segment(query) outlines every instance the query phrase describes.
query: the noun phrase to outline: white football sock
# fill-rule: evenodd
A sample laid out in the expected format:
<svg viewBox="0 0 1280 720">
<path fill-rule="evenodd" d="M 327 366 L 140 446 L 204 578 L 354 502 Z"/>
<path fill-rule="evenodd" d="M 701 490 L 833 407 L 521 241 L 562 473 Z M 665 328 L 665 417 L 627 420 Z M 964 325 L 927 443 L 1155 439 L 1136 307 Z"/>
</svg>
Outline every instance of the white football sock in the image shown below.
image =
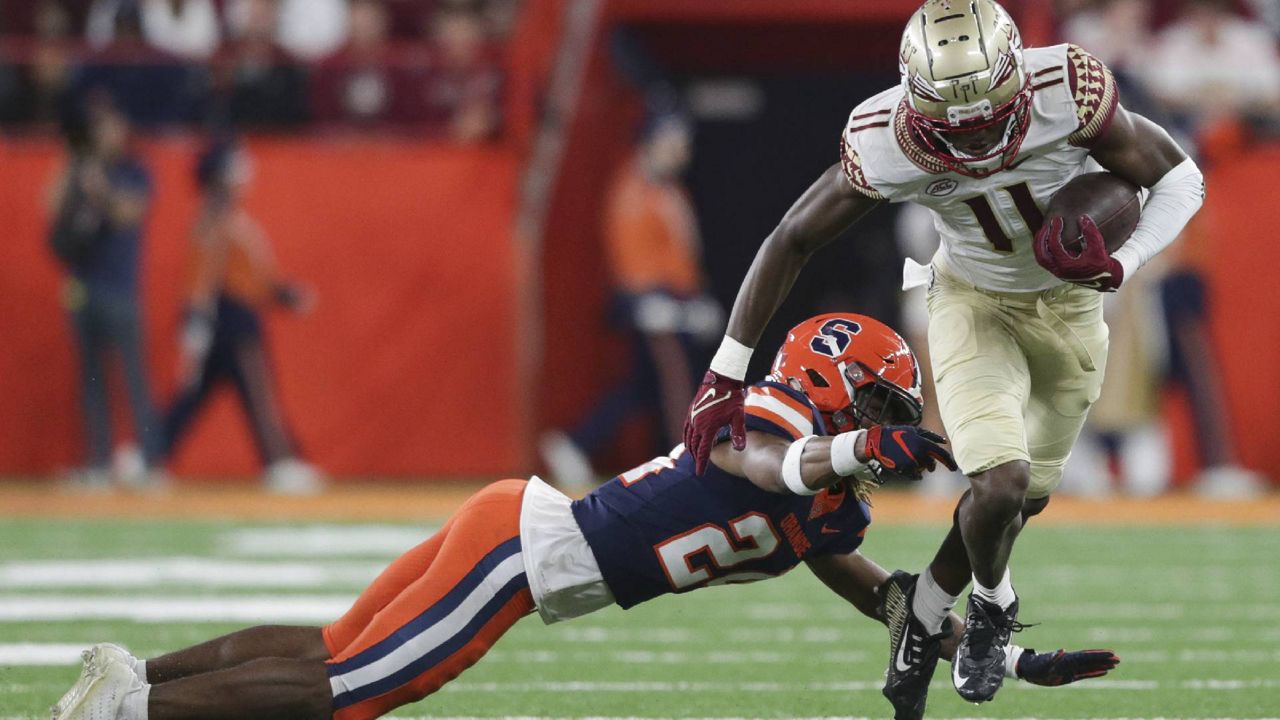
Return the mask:
<svg viewBox="0 0 1280 720">
<path fill-rule="evenodd" d="M 974 576 L 974 593 L 981 598 L 997 605 L 1003 609 L 1008 609 L 1017 598 L 1010 581 L 1010 570 L 1006 568 L 1005 573 L 995 588 L 988 588 L 984 586 Z"/>
<path fill-rule="evenodd" d="M 915 586 L 912 607 L 912 611 L 930 635 L 936 635 L 940 633 L 942 624 L 957 600 L 958 596 L 948 594 L 944 589 L 939 586 L 933 577 L 930 570 L 926 568 L 920 575 Z"/>
<path fill-rule="evenodd" d="M 134 658 L 132 669 L 137 677 L 144 683 L 148 682 L 146 672 L 146 660 L 137 658 Z"/>
<path fill-rule="evenodd" d="M 149 693 L 152 686 L 148 684 L 144 684 L 139 688 L 129 691 L 125 696 L 119 712 L 119 720 L 148 720 L 148 711 Z"/>
</svg>

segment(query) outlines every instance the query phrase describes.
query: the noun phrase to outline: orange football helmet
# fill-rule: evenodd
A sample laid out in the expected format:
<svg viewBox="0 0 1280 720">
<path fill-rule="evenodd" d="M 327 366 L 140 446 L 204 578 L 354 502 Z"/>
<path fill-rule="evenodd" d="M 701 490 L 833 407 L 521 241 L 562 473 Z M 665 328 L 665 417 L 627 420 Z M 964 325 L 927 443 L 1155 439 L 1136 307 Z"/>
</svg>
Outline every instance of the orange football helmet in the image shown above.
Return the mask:
<svg viewBox="0 0 1280 720">
<path fill-rule="evenodd" d="M 769 378 L 806 394 L 822 414 L 829 433 L 835 434 L 882 424 L 917 425 L 921 420 L 923 409 L 919 363 L 904 339 L 885 324 L 867 316 L 843 313 L 829 313 L 805 320 L 790 330 L 773 363 Z"/>
</svg>

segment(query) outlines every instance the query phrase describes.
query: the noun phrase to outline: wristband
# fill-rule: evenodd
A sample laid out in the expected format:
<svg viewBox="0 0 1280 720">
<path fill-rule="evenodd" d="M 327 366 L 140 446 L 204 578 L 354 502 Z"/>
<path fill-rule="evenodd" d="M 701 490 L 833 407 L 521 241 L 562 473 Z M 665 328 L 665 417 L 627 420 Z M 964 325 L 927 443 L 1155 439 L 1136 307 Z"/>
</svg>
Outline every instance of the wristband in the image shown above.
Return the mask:
<svg viewBox="0 0 1280 720">
<path fill-rule="evenodd" d="M 729 336 L 725 335 L 720 346 L 710 364 L 710 369 L 717 374 L 734 380 L 743 381 L 746 375 L 753 348 L 744 345 Z"/>
<path fill-rule="evenodd" d="M 1011 644 L 1006 647 L 1005 670 L 1005 677 L 1012 679 L 1019 679 L 1017 672 L 1017 665 L 1023 653 L 1028 651 L 1016 645 Z M 1028 652 L 1034 653 L 1034 649 Z"/>
<path fill-rule="evenodd" d="M 813 439 L 815 435 L 807 435 L 793 442 L 788 448 L 783 460 L 781 474 L 782 479 L 787 488 L 796 495 L 807 496 L 816 495 L 819 491 L 808 487 L 802 480 L 801 461 L 804 449 L 808 442 Z"/>
<path fill-rule="evenodd" d="M 838 434 L 832 441 L 830 449 L 831 453 L 830 458 L 833 471 L 841 477 L 849 477 L 866 468 L 867 464 L 857 459 L 856 444 L 859 438 L 866 435 L 866 430 L 859 429 L 855 431 Z"/>
</svg>

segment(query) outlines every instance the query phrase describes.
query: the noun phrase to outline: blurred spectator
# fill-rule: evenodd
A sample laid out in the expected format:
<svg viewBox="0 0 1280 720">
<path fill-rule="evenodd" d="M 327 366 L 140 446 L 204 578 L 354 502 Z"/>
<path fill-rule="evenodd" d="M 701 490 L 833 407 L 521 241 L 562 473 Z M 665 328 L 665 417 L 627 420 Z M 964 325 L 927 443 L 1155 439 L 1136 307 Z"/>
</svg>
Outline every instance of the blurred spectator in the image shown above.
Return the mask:
<svg viewBox="0 0 1280 720">
<path fill-rule="evenodd" d="M 278 20 L 276 0 L 248 0 L 243 4 L 245 12 L 244 23 L 236 41 L 227 50 L 227 64 L 218 69 L 226 75 L 222 84 L 228 86 L 230 119 L 235 126 L 253 129 L 282 128 L 301 124 L 307 120 L 306 77 L 304 72 L 276 43 Z"/>
<path fill-rule="evenodd" d="M 388 13 L 390 34 L 395 40 L 422 40 L 421 32 L 424 18 L 429 18 L 435 13 L 438 0 L 383 0 Z"/>
<path fill-rule="evenodd" d="M 1068 17 L 1062 28 L 1062 35 L 1066 41 L 1079 45 L 1100 59 L 1114 72 L 1130 72 L 1146 63 L 1151 41 L 1151 0 L 1106 0 L 1090 6 Z"/>
<path fill-rule="evenodd" d="M 504 39 L 510 36 L 514 29 L 519 14 L 520 6 L 519 0 L 488 0 L 484 6 L 484 14 L 492 36 L 499 39 Z"/>
<path fill-rule="evenodd" d="M 1151 56 L 1145 65 L 1147 80 L 1153 93 L 1183 120 L 1197 126 L 1222 114 L 1274 118 L 1280 108 L 1280 60 L 1274 38 L 1265 26 L 1235 15 L 1228 0 L 1190 0 L 1182 17 L 1158 34 Z"/>
<path fill-rule="evenodd" d="M 1163 314 L 1169 357 L 1167 383 L 1182 387 L 1190 403 L 1195 449 L 1200 471 L 1195 480 L 1195 491 L 1208 497 L 1227 498 L 1251 497 L 1262 493 L 1267 484 L 1265 478 L 1241 465 L 1235 436 L 1231 428 L 1218 351 L 1209 334 L 1209 312 L 1212 300 L 1201 266 L 1203 256 L 1212 251 L 1212 243 L 1231 240 L 1208 235 L 1208 219 L 1203 215 L 1197 217 L 1184 233 L 1184 241 L 1168 259 L 1173 267 L 1159 282 L 1159 300 Z"/>
<path fill-rule="evenodd" d="M 71 17 L 65 5 L 57 0 L 41 0 L 30 7 L 32 28 L 37 43 L 28 64 L 0 65 L 0 123 L 50 123 L 58 118 L 60 100 L 65 96 L 71 76 L 69 41 L 72 32 Z"/>
<path fill-rule="evenodd" d="M 1079 45 L 1102 60 L 1113 72 L 1126 108 L 1144 116 L 1168 130 L 1179 144 L 1190 151 L 1194 149 L 1196 139 L 1187 133 L 1190 129 L 1170 116 L 1164 104 L 1154 97 L 1146 82 L 1146 77 L 1151 61 L 1153 0 L 1103 0 L 1068 18 L 1063 27 L 1063 40 Z"/>
<path fill-rule="evenodd" d="M 142 449 L 146 466 L 154 467 L 160 448 L 160 437 L 148 385 L 138 294 L 139 272 L 143 226 L 152 190 L 149 172 L 132 150 L 128 118 L 103 94 L 93 96 L 86 113 L 88 144 L 83 153 L 74 150 L 50 197 L 54 220 L 50 236 L 51 247 L 69 274 L 64 294 L 79 348 L 86 446 L 86 483 L 96 487 L 108 483 L 112 436 L 107 373 L 109 356 L 118 355 L 122 367 L 137 440 Z"/>
<path fill-rule="evenodd" d="M 140 6 L 133 0 L 101 0 L 104 16 L 110 18 L 113 29 L 109 34 L 110 42 L 89 56 L 74 83 L 72 92 L 81 97 L 92 91 L 104 90 L 113 97 L 134 124 L 145 128 L 191 122 L 203 117 L 204 111 L 202 100 L 208 91 L 203 67 L 181 65 L 181 59 L 147 45 L 144 39 Z"/>
<path fill-rule="evenodd" d="M 433 126 L 446 128 L 453 139 L 464 142 L 474 142 L 492 138 L 499 127 L 502 80 L 501 69 L 497 59 L 488 52 L 485 16 L 470 5 L 443 9 L 431 25 L 435 61 L 424 88 L 424 119 Z"/>
<path fill-rule="evenodd" d="M 1267 26 L 1275 38 L 1280 39 L 1280 0 L 1248 0 L 1248 4 L 1259 21 Z"/>
<path fill-rule="evenodd" d="M 314 74 L 313 108 L 317 118 L 328 121 L 343 121 L 366 127 L 404 121 L 412 117 L 408 79 L 397 63 L 389 39 L 389 21 L 386 7 L 377 0 L 357 0 L 351 6 L 349 39 L 344 47 L 324 61 Z"/>
<path fill-rule="evenodd" d="M 657 412 L 656 452 L 664 453 L 680 440 L 685 413 L 700 364 L 690 363 L 690 350 L 718 339 L 723 329 L 723 309 L 705 292 L 695 211 L 679 178 L 690 160 L 692 135 L 688 121 L 680 115 L 663 114 L 649 120 L 633 158 L 616 175 L 606 203 L 603 234 L 615 292 L 615 305 L 622 325 L 630 331 L 635 365 L 626 381 L 603 397 L 571 433 L 551 432 L 542 439 L 541 450 L 552 476 L 573 490 L 585 488 L 595 481 L 589 458 L 610 441 L 635 411 Z"/>
<path fill-rule="evenodd" d="M 85 35 L 92 49 L 100 50 L 114 44 L 116 28 L 116 17 L 124 6 L 137 4 L 144 38 L 150 46 L 183 58 L 202 60 L 210 58 L 217 50 L 220 38 L 220 23 L 213 0 L 96 0 L 90 8 Z"/>
<path fill-rule="evenodd" d="M 294 439 L 284 419 L 266 348 L 262 313 L 274 305 L 305 312 L 312 305 L 308 291 L 279 279 L 267 235 L 241 206 L 241 198 L 252 173 L 249 158 L 240 145 L 228 139 L 214 141 L 199 159 L 195 174 L 205 197 L 192 239 L 192 278 L 181 339 L 179 374 L 180 389 L 165 415 L 164 452 L 169 457 L 212 392 L 225 381 L 234 385 L 249 422 L 265 471 L 267 487 L 283 493 L 309 493 L 321 489 L 319 471 L 299 459 Z"/>
<path fill-rule="evenodd" d="M 276 42 L 293 55 L 304 60 L 316 60 L 332 53 L 342 46 L 349 36 L 349 10 L 347 0 L 271 0 L 278 14 Z M 251 14 L 255 11 L 250 8 L 253 0 L 225 0 L 225 19 L 233 38 L 243 32 Z"/>
</svg>

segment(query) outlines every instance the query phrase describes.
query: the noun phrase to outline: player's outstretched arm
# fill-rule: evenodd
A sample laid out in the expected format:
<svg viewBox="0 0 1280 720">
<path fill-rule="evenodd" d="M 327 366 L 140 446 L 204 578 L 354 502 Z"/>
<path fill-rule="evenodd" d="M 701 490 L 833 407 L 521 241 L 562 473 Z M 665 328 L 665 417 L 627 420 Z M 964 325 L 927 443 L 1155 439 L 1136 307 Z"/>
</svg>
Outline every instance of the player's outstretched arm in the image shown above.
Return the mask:
<svg viewBox="0 0 1280 720">
<path fill-rule="evenodd" d="M 793 441 L 764 432 L 749 432 L 751 441 L 743 453 L 732 452 L 722 444 L 714 448 L 712 459 L 719 468 L 745 478 L 768 492 L 813 495 L 843 479 L 851 477 L 871 481 L 873 464 L 892 471 L 895 476 L 919 479 L 923 472 L 934 470 L 939 463 L 955 471 L 956 465 L 946 446 L 946 439 L 929 431 L 913 426 L 876 426 L 869 430 L 844 433 L 833 437 L 806 436 Z"/>
<path fill-rule="evenodd" d="M 761 246 L 737 295 L 723 342 L 693 399 L 684 430 L 684 443 L 694 457 L 697 473 L 703 472 L 717 433 L 726 425 L 730 427 L 733 446 L 740 451 L 745 445 L 742 404 L 745 374 L 751 354 L 765 327 L 789 291 L 799 273 L 813 253 L 830 242 L 879 202 L 855 191 L 846 179 L 840 165 L 836 162 L 804 192 Z"/>
</svg>

